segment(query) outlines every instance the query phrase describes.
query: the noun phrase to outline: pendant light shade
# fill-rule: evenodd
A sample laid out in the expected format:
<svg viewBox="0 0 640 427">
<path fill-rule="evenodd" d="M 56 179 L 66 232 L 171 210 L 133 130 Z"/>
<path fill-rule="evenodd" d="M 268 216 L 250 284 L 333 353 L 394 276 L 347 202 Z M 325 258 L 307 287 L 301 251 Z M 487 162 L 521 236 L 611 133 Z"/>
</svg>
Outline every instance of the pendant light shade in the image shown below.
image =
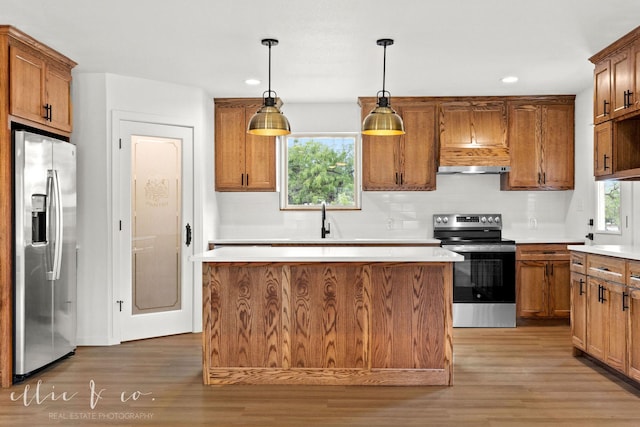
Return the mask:
<svg viewBox="0 0 640 427">
<path fill-rule="evenodd" d="M 390 93 L 385 90 L 386 56 L 386 48 L 395 42 L 391 39 L 379 39 L 376 44 L 384 47 L 383 74 L 383 89 L 377 93 L 378 100 L 377 105 L 365 118 L 362 125 L 362 133 L 366 135 L 389 136 L 405 134 L 404 125 L 401 117 L 390 107 Z"/>
<path fill-rule="evenodd" d="M 263 93 L 264 102 L 262 107 L 253 115 L 249 122 L 247 132 L 250 134 L 265 136 L 276 136 L 291 134 L 290 125 L 287 119 L 276 105 L 276 100 L 277 96 L 276 92 L 271 90 L 271 47 L 278 44 L 278 40 L 274 39 L 264 39 L 260 42 L 264 45 L 269 47 L 269 67 L 268 90 Z"/>
</svg>

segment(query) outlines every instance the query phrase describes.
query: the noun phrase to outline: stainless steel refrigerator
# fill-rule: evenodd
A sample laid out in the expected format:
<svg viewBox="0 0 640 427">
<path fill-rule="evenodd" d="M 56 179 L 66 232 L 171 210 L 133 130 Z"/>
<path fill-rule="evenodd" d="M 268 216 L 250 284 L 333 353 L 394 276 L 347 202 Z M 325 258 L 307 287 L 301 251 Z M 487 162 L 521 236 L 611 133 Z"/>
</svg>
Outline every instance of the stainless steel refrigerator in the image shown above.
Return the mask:
<svg viewBox="0 0 640 427">
<path fill-rule="evenodd" d="M 18 381 L 45 366 L 74 352 L 76 343 L 76 147 L 65 141 L 25 131 L 14 131 L 14 175 L 15 235 L 14 260 L 15 275 L 14 286 L 14 381 Z"/>
</svg>

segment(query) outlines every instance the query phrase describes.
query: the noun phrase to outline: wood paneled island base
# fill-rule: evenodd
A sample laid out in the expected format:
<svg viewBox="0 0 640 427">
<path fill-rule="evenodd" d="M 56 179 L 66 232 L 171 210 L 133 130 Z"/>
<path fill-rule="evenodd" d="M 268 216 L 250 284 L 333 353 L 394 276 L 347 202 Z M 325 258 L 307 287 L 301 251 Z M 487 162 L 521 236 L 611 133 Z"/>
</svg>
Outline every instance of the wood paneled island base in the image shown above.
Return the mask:
<svg viewBox="0 0 640 427">
<path fill-rule="evenodd" d="M 203 378 L 205 384 L 311 384 L 334 385 L 453 385 L 452 310 L 452 262 L 207 262 L 203 264 Z"/>
</svg>

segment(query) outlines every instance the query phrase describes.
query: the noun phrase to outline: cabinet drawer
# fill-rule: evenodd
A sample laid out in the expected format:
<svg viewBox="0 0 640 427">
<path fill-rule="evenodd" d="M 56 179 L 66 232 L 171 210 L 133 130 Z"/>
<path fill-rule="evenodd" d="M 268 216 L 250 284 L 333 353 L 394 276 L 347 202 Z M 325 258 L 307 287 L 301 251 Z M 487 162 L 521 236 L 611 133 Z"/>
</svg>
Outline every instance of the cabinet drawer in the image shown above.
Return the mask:
<svg viewBox="0 0 640 427">
<path fill-rule="evenodd" d="M 519 261 L 554 260 L 565 261 L 569 261 L 570 255 L 566 244 L 521 244 L 516 246 L 516 259 Z"/>
<path fill-rule="evenodd" d="M 631 287 L 640 288 L 640 261 L 629 260 L 628 263 L 626 284 Z"/>
<path fill-rule="evenodd" d="M 587 259 L 587 274 L 593 277 L 597 277 L 608 281 L 620 283 L 625 283 L 626 273 L 626 260 L 612 257 L 588 254 Z"/>
<path fill-rule="evenodd" d="M 582 274 L 586 274 L 586 254 L 584 253 L 571 252 L 570 257 L 570 271 L 575 272 Z"/>
</svg>

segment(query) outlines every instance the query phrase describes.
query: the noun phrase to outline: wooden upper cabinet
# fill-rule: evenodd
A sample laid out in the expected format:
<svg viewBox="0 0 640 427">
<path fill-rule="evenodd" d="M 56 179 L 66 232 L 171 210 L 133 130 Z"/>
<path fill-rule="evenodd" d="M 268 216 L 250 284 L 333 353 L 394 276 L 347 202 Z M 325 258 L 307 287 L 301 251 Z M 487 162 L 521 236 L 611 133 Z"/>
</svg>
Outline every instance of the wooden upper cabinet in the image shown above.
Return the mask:
<svg viewBox="0 0 640 427">
<path fill-rule="evenodd" d="M 633 105 L 629 100 L 633 95 L 633 84 L 634 77 L 632 48 L 629 48 L 622 51 L 610 58 L 611 76 L 611 117 L 614 118 L 622 115 L 628 113 Z"/>
<path fill-rule="evenodd" d="M 608 121 L 595 126 L 594 131 L 594 175 L 597 177 L 604 177 L 613 173 L 613 136 L 612 123 Z"/>
<path fill-rule="evenodd" d="M 509 102 L 509 120 L 508 137 L 511 162 L 511 171 L 501 176 L 501 189 L 506 190 L 565 190 L 574 188 L 574 96 L 557 98 L 556 102 Z"/>
<path fill-rule="evenodd" d="M 472 160 L 474 165 L 509 166 L 510 161 L 506 138 L 506 130 L 507 126 L 505 102 L 501 100 L 492 100 L 473 99 L 467 100 L 442 102 L 439 109 L 439 116 L 440 166 L 468 166 Z"/>
<path fill-rule="evenodd" d="M 594 123 L 597 124 L 611 119 L 611 73 L 610 60 L 607 59 L 600 62 L 595 65 L 594 74 Z"/>
<path fill-rule="evenodd" d="M 276 181 L 275 137 L 258 136 L 247 134 L 246 129 L 249 120 L 261 105 L 262 99 L 226 99 L 216 98 L 215 103 L 215 191 L 275 191 Z"/>
<path fill-rule="evenodd" d="M 9 72 L 10 78 L 10 113 L 14 116 L 70 133 L 72 129 L 72 108 L 70 91 L 71 81 L 71 66 L 58 62 L 32 49 L 16 44 L 10 46 Z"/>
<path fill-rule="evenodd" d="M 378 136 L 362 135 L 362 168 L 363 190 L 434 190 L 436 186 L 436 140 L 435 136 L 436 128 L 436 108 L 434 103 L 404 103 L 395 101 L 393 107 L 402 118 L 404 123 L 406 134 L 401 136 Z M 365 102 L 361 102 L 363 119 L 376 105 L 372 102 Z"/>
</svg>

